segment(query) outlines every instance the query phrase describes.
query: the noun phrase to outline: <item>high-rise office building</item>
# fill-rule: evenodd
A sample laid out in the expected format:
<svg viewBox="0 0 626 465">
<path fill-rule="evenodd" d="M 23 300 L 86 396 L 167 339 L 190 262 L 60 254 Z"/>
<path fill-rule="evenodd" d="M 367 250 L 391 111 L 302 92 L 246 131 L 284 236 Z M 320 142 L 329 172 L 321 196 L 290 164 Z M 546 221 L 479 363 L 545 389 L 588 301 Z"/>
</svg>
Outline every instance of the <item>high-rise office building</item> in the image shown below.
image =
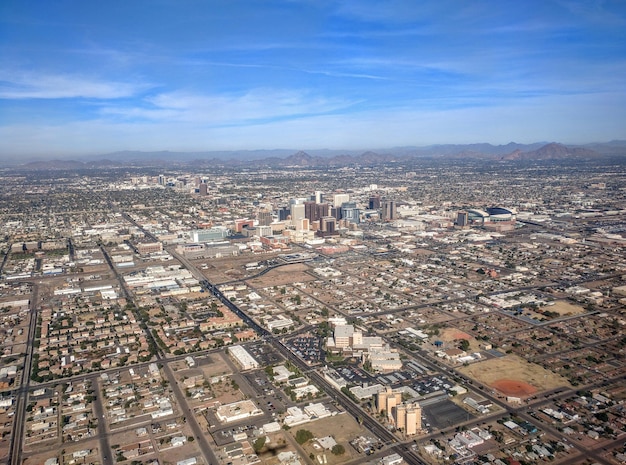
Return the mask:
<svg viewBox="0 0 626 465">
<path fill-rule="evenodd" d="M 397 208 L 395 200 L 385 200 L 382 205 L 382 219 L 385 221 L 392 221 L 398 219 L 397 212 Z"/>
<path fill-rule="evenodd" d="M 348 194 L 335 194 L 333 197 L 333 206 L 336 208 L 340 208 L 343 203 L 351 201 L 350 200 L 350 195 Z"/>
<path fill-rule="evenodd" d="M 295 221 L 305 218 L 305 205 L 301 203 L 302 204 L 295 204 L 291 205 L 290 210 L 291 219 L 294 223 L 295 225 Z"/>
<path fill-rule="evenodd" d="M 306 218 L 301 218 L 296 220 L 291 220 L 295 222 L 294 223 L 296 231 L 305 231 L 310 229 L 310 223 L 308 219 Z"/>
<path fill-rule="evenodd" d="M 206 183 L 200 183 L 198 187 L 199 189 L 199 194 L 202 196 L 206 196 L 208 193 L 208 187 Z"/>
<path fill-rule="evenodd" d="M 330 212 L 330 205 L 326 203 L 318 203 L 315 208 L 316 210 L 316 219 L 320 219 L 324 217 L 329 216 Z"/>
<path fill-rule="evenodd" d="M 457 214 L 456 225 L 459 226 L 463 227 L 468 226 L 469 222 L 469 217 L 468 212 L 464 211 L 459 211 Z"/>
<path fill-rule="evenodd" d="M 315 214 L 316 212 L 315 207 L 316 203 L 313 201 L 305 201 L 304 204 L 305 214 L 305 218 L 309 219 L 310 221 L 314 221 L 318 218 L 315 218 Z"/>
<path fill-rule="evenodd" d="M 279 221 L 283 221 L 287 220 L 289 215 L 290 215 L 290 211 L 288 207 L 280 207 L 278 210 L 278 217 Z"/>
<path fill-rule="evenodd" d="M 269 226 L 272 222 L 272 217 L 271 212 L 267 211 L 259 211 L 257 214 L 257 218 L 259 226 Z"/>
<path fill-rule="evenodd" d="M 376 196 L 371 196 L 369 200 L 369 209 L 371 210 L 375 210 L 380 209 L 381 205 L 381 197 L 378 195 L 374 195 Z"/>
<path fill-rule="evenodd" d="M 312 222 L 317 221 L 324 217 L 329 215 L 330 205 L 325 203 L 320 204 L 310 201 L 304 203 L 305 213 L 305 217 Z"/>
<path fill-rule="evenodd" d="M 315 191 L 314 195 L 314 199 L 317 204 L 321 204 L 323 201 L 323 195 L 322 191 Z"/>
<path fill-rule="evenodd" d="M 360 223 L 360 211 L 357 207 L 355 202 L 344 202 L 341 207 L 341 218 L 351 223 L 358 224 Z"/>
<path fill-rule="evenodd" d="M 326 216 L 320 219 L 320 231 L 326 235 L 331 235 L 335 233 L 336 227 L 336 220 L 334 217 L 330 216 Z"/>
</svg>

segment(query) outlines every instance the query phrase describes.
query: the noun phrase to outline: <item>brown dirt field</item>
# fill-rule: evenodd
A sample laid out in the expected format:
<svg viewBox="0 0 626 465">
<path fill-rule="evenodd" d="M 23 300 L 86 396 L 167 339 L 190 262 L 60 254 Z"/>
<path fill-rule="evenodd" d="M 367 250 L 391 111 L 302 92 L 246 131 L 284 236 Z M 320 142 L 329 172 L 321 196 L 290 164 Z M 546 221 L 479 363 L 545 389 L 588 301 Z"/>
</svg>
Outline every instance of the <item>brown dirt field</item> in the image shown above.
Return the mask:
<svg viewBox="0 0 626 465">
<path fill-rule="evenodd" d="M 483 383 L 493 387 L 499 390 L 495 384 L 504 380 L 511 381 L 520 385 L 529 385 L 538 392 L 563 386 L 571 387 L 570 383 L 563 377 L 545 369 L 538 365 L 528 362 L 524 359 L 515 355 L 510 354 L 503 357 L 491 359 L 487 360 L 464 367 L 459 367 L 458 370 L 464 374 Z M 510 384 L 508 388 L 514 388 Z"/>
<path fill-rule="evenodd" d="M 294 264 L 279 267 L 258 278 L 249 281 L 249 283 L 252 287 L 261 288 L 277 285 L 284 285 L 296 282 L 306 282 L 314 280 L 315 278 L 304 271 L 310 270 L 308 266 L 304 264 Z"/>
<path fill-rule="evenodd" d="M 570 303 L 565 301 L 558 301 L 552 306 L 543 307 L 544 310 L 552 311 L 558 313 L 562 316 L 569 315 L 575 315 L 580 314 L 585 312 L 584 308 Z"/>
<path fill-rule="evenodd" d="M 502 379 L 494 382 L 490 385 L 499 391 L 503 394 L 507 396 L 511 396 L 523 398 L 535 394 L 538 390 L 533 386 L 529 384 L 522 381 L 516 380 L 506 379 Z"/>
<path fill-rule="evenodd" d="M 335 465 L 358 458 L 359 454 L 350 446 L 348 442 L 358 436 L 368 434 L 367 431 L 356 422 L 353 417 L 347 414 L 343 414 L 318 420 L 312 422 L 297 426 L 291 429 L 294 436 L 299 429 L 303 429 L 311 431 L 316 438 L 328 436 L 333 436 L 338 443 L 343 445 L 346 451 L 344 455 L 338 456 L 333 455 L 330 451 L 324 451 L 317 449 L 312 445 L 313 441 L 304 444 L 303 447 L 307 457 L 311 452 L 315 455 L 320 455 L 325 454 L 327 459 L 328 465 Z"/>
<path fill-rule="evenodd" d="M 470 341 L 474 339 L 473 337 L 466 333 L 462 331 L 455 328 L 446 328 L 437 338 L 445 342 L 451 342 L 457 340 L 464 339 Z"/>
</svg>

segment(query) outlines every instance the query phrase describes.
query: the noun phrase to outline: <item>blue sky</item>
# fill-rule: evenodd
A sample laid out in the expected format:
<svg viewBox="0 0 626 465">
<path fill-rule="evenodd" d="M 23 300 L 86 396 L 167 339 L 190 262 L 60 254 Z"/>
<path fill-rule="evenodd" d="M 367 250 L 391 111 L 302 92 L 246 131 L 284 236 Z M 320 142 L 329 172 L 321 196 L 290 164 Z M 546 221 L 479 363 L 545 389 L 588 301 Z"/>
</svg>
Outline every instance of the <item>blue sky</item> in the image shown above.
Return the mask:
<svg viewBox="0 0 626 465">
<path fill-rule="evenodd" d="M 97 154 L 120 150 L 180 150 L 185 151 L 274 148 L 314 149 L 318 148 L 357 149 L 445 143 L 558 141 L 571 144 L 626 138 L 626 3 L 622 0 L 433 1 L 224 0 L 75 0 L 3 0 L 0 4 L 0 156 Z"/>
</svg>

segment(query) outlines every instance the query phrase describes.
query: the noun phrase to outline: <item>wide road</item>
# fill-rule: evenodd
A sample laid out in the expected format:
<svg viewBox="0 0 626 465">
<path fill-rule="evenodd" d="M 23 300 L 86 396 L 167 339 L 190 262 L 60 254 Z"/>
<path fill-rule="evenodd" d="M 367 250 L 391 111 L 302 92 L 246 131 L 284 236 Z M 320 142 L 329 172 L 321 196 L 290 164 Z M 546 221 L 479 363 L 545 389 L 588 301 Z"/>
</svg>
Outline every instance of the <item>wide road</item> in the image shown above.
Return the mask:
<svg viewBox="0 0 626 465">
<path fill-rule="evenodd" d="M 94 403 L 94 413 L 97 419 L 98 425 L 98 432 L 97 436 L 100 446 L 100 451 L 103 465 L 114 465 L 114 462 L 110 448 L 106 421 L 103 406 L 105 399 L 101 392 L 97 383 L 97 380 L 100 374 L 95 374 L 84 379 L 90 379 L 90 380 L 97 397 Z"/>
<path fill-rule="evenodd" d="M 26 346 L 26 354 L 22 371 L 19 389 L 15 392 L 16 400 L 16 405 L 10 446 L 8 463 L 12 465 L 21 465 L 22 444 L 24 432 L 24 421 L 26 417 L 26 408 L 28 401 L 28 392 L 30 385 L 30 381 L 34 348 L 35 334 L 37 323 L 37 310 L 39 302 L 39 288 L 37 284 L 31 282 L 32 290 L 30 300 L 30 321 Z"/>
<path fill-rule="evenodd" d="M 194 437 L 205 458 L 207 464 L 218 464 L 219 462 L 214 450 L 212 449 L 196 419 L 194 413 L 187 404 L 186 398 L 177 382 L 173 373 L 168 363 L 163 363 L 162 370 L 165 374 L 172 390 L 177 400 L 179 407 L 182 411 L 183 416 L 187 419 L 187 423 L 190 427 Z"/>
</svg>

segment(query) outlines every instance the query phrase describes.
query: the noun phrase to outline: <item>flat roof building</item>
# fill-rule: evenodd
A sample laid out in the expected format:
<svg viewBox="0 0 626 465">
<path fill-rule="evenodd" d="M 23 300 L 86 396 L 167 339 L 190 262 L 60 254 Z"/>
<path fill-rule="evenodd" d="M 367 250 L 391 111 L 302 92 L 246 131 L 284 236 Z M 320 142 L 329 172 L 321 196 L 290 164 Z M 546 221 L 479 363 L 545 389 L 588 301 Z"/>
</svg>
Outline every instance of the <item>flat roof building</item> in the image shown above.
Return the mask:
<svg viewBox="0 0 626 465">
<path fill-rule="evenodd" d="M 228 352 L 235 360 L 239 364 L 243 370 L 254 369 L 258 368 L 260 365 L 243 347 L 239 345 L 235 345 L 228 348 Z"/>
<path fill-rule="evenodd" d="M 245 400 L 237 402 L 223 405 L 217 408 L 216 413 L 217 418 L 223 423 L 227 423 L 244 419 L 253 416 L 262 415 L 263 411 L 256 406 L 252 400 Z"/>
</svg>

